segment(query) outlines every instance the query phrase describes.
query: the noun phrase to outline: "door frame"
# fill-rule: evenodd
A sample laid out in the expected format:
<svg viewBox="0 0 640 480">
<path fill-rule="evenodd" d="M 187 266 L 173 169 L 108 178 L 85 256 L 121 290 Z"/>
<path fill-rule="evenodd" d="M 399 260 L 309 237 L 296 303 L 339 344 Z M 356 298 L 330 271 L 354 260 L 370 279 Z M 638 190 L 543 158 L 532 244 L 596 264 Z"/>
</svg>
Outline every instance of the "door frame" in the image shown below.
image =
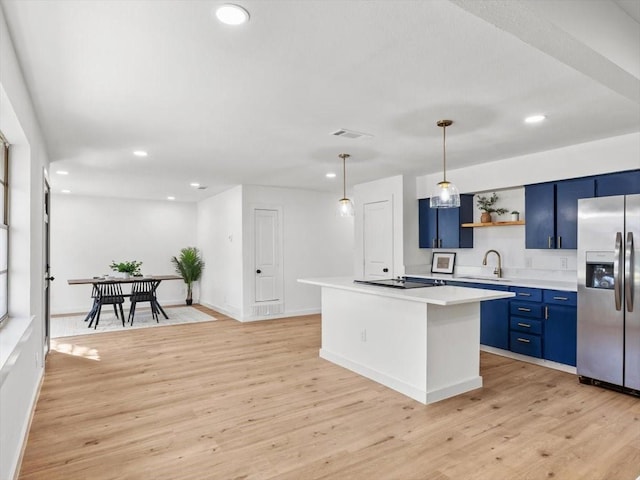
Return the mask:
<svg viewBox="0 0 640 480">
<path fill-rule="evenodd" d="M 245 270 L 250 280 L 250 287 L 248 292 L 249 304 L 252 307 L 270 305 L 284 304 L 284 218 L 282 205 L 266 204 L 250 204 L 248 245 L 247 246 L 250 250 L 251 263 Z M 278 264 L 277 269 L 277 287 L 280 298 L 272 301 L 256 302 L 255 278 L 256 262 L 256 234 L 255 230 L 256 210 L 274 210 L 278 212 L 278 224 L 276 228 L 278 233 L 277 250 Z"/>
<path fill-rule="evenodd" d="M 47 356 L 50 350 L 50 316 L 51 294 L 51 282 L 54 278 L 50 276 L 50 242 L 51 220 L 51 190 L 48 175 L 45 168 L 43 179 L 43 199 L 42 203 L 43 209 L 43 217 L 42 215 L 43 227 L 43 289 L 43 349 L 44 357 Z"/>
</svg>

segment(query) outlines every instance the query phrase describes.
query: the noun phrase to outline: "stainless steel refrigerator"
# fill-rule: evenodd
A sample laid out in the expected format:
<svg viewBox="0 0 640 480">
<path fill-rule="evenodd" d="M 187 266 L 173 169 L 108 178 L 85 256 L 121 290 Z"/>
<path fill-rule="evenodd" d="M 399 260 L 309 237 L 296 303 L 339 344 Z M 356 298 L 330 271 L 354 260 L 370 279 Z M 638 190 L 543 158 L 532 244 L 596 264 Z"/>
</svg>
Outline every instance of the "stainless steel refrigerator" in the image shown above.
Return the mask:
<svg viewBox="0 0 640 480">
<path fill-rule="evenodd" d="M 627 195 L 584 199 L 578 200 L 578 287 L 577 372 L 582 383 L 589 383 L 620 390 L 640 396 L 640 195 Z"/>
</svg>

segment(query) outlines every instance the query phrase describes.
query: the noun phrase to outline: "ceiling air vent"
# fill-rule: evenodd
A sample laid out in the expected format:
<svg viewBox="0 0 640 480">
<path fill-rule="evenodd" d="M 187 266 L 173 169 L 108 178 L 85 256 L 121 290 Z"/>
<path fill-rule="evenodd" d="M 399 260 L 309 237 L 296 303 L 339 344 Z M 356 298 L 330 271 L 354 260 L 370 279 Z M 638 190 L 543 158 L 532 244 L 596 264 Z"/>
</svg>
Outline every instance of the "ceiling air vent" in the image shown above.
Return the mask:
<svg viewBox="0 0 640 480">
<path fill-rule="evenodd" d="M 331 133 L 332 135 L 340 137 L 352 139 L 366 138 L 370 138 L 373 136 L 372 135 L 351 130 L 344 129 L 340 129 L 336 131 Z"/>
<path fill-rule="evenodd" d="M 196 188 L 199 190 L 205 190 L 209 187 L 205 186 L 201 186 L 203 185 L 199 186 Z"/>
</svg>

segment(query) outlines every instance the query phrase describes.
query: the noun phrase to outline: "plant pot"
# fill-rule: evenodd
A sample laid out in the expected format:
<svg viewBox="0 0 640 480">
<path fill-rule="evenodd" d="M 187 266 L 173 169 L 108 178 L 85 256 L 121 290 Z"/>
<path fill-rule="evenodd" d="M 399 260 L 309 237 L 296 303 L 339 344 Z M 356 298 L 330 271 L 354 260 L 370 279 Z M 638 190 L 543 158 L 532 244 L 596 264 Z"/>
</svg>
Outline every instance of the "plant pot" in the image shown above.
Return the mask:
<svg viewBox="0 0 640 480">
<path fill-rule="evenodd" d="M 487 212 L 483 212 L 481 216 L 481 223 L 490 223 L 492 222 L 491 213 Z"/>
<path fill-rule="evenodd" d="M 511 214 L 511 220 L 514 221 L 519 221 L 519 214 Z"/>
<path fill-rule="evenodd" d="M 186 299 L 186 305 L 190 306 L 192 305 L 193 301 L 192 299 Z"/>
</svg>

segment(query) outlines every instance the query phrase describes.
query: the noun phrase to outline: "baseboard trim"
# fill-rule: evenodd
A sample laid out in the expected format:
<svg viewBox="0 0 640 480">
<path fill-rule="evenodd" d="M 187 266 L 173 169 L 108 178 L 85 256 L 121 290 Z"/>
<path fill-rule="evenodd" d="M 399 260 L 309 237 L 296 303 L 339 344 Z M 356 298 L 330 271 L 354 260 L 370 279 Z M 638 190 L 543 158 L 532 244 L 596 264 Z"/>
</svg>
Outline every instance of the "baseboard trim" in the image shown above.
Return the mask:
<svg viewBox="0 0 640 480">
<path fill-rule="evenodd" d="M 45 368 L 42 367 L 38 387 L 35 392 L 34 398 L 32 400 L 32 404 L 29 419 L 27 423 L 27 427 L 23 435 L 22 444 L 16 466 L 16 468 L 12 476 L 13 480 L 18 480 L 27 444 L 30 431 L 35 414 L 36 408 L 43 384 L 45 376 Z"/>
<path fill-rule="evenodd" d="M 484 345 L 480 345 L 480 350 L 486 352 L 529 363 L 577 375 L 577 371 L 576 367 L 555 362 L 519 354 L 509 351 L 494 347 Z"/>
</svg>

